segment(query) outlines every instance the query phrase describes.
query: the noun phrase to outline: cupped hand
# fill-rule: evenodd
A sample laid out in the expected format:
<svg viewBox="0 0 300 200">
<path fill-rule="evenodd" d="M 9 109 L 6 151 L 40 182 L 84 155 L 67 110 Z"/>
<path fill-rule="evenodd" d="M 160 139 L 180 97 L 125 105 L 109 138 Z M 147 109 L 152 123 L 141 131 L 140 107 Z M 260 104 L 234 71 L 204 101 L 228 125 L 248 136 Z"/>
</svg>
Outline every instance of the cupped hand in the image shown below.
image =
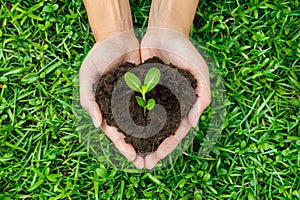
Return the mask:
<svg viewBox="0 0 300 200">
<path fill-rule="evenodd" d="M 80 102 L 82 107 L 88 112 L 92 119 L 95 127 L 100 127 L 107 136 L 121 153 L 138 168 L 144 168 L 144 160 L 141 156 L 137 156 L 136 152 L 132 145 L 125 142 L 123 133 L 118 132 L 116 128 L 108 126 L 102 118 L 101 112 L 95 98 L 94 86 L 102 75 L 107 73 L 124 62 L 130 62 L 139 64 L 141 60 L 140 59 L 139 42 L 136 38 L 133 31 L 128 31 L 117 34 L 103 41 L 96 43 L 90 51 L 83 63 L 80 69 Z"/>
<path fill-rule="evenodd" d="M 174 150 L 179 143 L 189 131 L 193 127 L 197 126 L 200 115 L 211 102 L 210 84 L 208 67 L 205 61 L 186 35 L 180 33 L 172 30 L 159 28 L 148 28 L 147 32 L 144 37 L 141 43 L 141 59 L 143 61 L 154 56 L 161 58 L 166 63 L 171 63 L 191 73 L 197 81 L 197 86 L 195 91 L 198 96 L 196 101 L 189 113 L 188 116 L 183 119 L 179 127 L 176 131 L 175 134 L 165 139 L 156 151 L 147 155 L 145 158 L 145 168 L 152 169 L 158 161 L 164 158 Z"/>
</svg>

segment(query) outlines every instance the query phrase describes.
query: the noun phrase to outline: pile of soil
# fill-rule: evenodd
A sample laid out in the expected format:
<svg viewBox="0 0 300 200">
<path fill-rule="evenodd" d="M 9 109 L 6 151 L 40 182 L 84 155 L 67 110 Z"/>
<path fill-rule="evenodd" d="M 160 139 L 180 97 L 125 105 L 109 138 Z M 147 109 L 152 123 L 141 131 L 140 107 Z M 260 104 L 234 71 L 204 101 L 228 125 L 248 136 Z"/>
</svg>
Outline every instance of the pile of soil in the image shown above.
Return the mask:
<svg viewBox="0 0 300 200">
<path fill-rule="evenodd" d="M 174 80 L 174 87 L 176 87 L 179 93 L 183 94 L 181 98 L 184 97 L 180 102 L 169 88 L 159 84 L 152 90 L 146 94 L 146 99 L 154 98 L 156 104 L 153 112 L 149 111 L 148 110 L 145 118 L 143 108 L 138 105 L 135 99 L 135 96 L 141 96 L 140 93 L 131 91 L 129 103 L 129 111 L 131 119 L 126 119 L 126 115 L 121 114 L 125 113 L 127 108 L 123 105 L 118 105 L 117 111 L 118 115 L 124 122 L 123 124 L 130 124 L 125 121 L 127 120 L 133 120 L 136 126 L 145 127 L 150 124 L 152 120 L 159 120 L 163 113 L 156 112 L 155 108 L 159 105 L 163 106 L 166 112 L 166 120 L 160 131 L 156 134 L 149 137 L 145 136 L 141 136 L 130 131 L 130 127 L 118 127 L 117 121 L 113 116 L 111 99 L 118 81 L 123 77 L 126 72 L 139 66 L 132 63 L 127 62 L 119 66 L 115 69 L 104 75 L 100 78 L 96 88 L 95 96 L 103 117 L 109 126 L 114 126 L 126 136 L 125 141 L 131 144 L 140 155 L 144 156 L 151 152 L 155 151 L 166 138 L 174 134 L 180 124 L 183 117 L 186 116 L 192 107 L 196 100 L 197 96 L 194 91 L 196 87 L 197 82 L 191 74 L 171 64 L 166 65 L 158 57 L 154 57 L 147 60 L 143 63 L 153 63 L 153 67 L 158 63 L 169 67 L 176 70 L 176 74 L 178 71 L 188 81 L 188 85 L 180 83 L 173 74 L 165 73 L 161 73 L 161 79 L 170 79 Z M 126 85 L 124 80 L 123 80 L 122 88 L 117 89 L 127 94 L 131 89 Z M 120 101 L 125 98 L 120 96 Z"/>
</svg>

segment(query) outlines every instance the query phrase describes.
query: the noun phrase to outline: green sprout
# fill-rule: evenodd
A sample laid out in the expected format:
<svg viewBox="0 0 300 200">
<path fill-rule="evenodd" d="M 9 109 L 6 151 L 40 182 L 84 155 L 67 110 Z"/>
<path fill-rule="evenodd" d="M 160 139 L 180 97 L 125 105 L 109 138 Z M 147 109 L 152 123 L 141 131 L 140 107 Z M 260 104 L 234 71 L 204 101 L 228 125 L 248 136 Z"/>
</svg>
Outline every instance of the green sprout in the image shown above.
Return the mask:
<svg viewBox="0 0 300 200">
<path fill-rule="evenodd" d="M 160 79 L 160 70 L 154 67 L 150 69 L 149 69 L 145 77 L 144 84 L 142 84 L 141 80 L 134 74 L 130 72 L 127 72 L 124 76 L 125 81 L 128 86 L 135 91 L 142 93 L 142 97 L 138 96 L 135 96 L 136 102 L 137 100 L 138 105 L 144 108 L 144 116 L 146 116 L 146 110 L 151 110 L 154 108 L 155 104 L 155 100 L 151 99 L 147 100 L 146 97 L 146 93 L 152 90 L 158 83 Z"/>
</svg>

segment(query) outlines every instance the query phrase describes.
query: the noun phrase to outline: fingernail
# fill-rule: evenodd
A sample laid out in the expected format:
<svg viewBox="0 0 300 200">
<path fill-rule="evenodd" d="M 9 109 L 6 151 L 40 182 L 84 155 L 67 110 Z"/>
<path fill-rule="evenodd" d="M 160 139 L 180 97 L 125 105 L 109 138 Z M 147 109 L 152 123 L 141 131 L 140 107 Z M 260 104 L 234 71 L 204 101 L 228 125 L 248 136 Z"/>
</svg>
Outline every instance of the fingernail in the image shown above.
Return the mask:
<svg viewBox="0 0 300 200">
<path fill-rule="evenodd" d="M 99 116 L 96 111 L 98 108 L 97 106 L 99 105 L 95 104 L 94 105 L 92 111 L 93 109 L 93 113 L 92 117 L 93 123 L 96 128 L 99 128 L 101 126 L 101 122 L 100 121 Z"/>
<path fill-rule="evenodd" d="M 97 128 L 101 127 L 100 126 L 100 124 L 98 120 L 94 118 L 92 118 L 94 126 Z"/>
<path fill-rule="evenodd" d="M 198 107 L 197 109 L 196 107 L 196 110 L 192 112 L 190 118 L 191 126 L 195 128 L 198 124 L 199 120 L 199 118 L 201 114 Z"/>
<path fill-rule="evenodd" d="M 95 112 L 93 118 L 92 116 L 93 123 L 96 128 L 99 128 L 101 124 L 100 125 L 100 121 L 99 118 L 98 118 L 96 113 Z"/>
<path fill-rule="evenodd" d="M 194 119 L 192 123 L 192 127 L 194 127 L 194 128 L 198 125 L 199 117 L 198 117 Z"/>
</svg>

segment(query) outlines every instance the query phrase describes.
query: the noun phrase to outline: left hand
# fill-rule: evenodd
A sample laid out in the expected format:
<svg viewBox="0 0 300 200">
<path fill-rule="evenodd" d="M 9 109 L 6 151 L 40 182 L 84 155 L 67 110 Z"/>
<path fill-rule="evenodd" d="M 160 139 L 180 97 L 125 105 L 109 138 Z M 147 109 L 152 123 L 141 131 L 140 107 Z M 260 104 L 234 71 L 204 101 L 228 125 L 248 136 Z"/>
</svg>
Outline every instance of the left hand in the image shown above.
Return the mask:
<svg viewBox="0 0 300 200">
<path fill-rule="evenodd" d="M 196 101 L 189 113 L 182 121 L 175 134 L 165 139 L 156 151 L 149 154 L 145 157 L 145 168 L 152 169 L 158 161 L 164 158 L 172 152 L 192 127 L 196 127 L 200 116 L 207 106 L 210 104 L 211 100 L 209 73 L 208 67 L 204 59 L 190 41 L 188 36 L 172 30 L 157 28 L 148 28 L 147 32 L 142 40 L 140 49 L 142 61 L 144 61 L 149 58 L 156 56 L 162 59 L 164 63 L 171 63 L 191 73 L 197 81 L 197 86 L 195 90 L 198 96 Z"/>
<path fill-rule="evenodd" d="M 101 111 L 95 99 L 95 92 L 93 87 L 101 76 L 107 73 L 119 65 L 126 62 L 126 61 L 138 64 L 140 63 L 140 59 L 139 42 L 136 38 L 133 31 L 127 31 L 114 35 L 103 41 L 96 43 L 85 59 L 80 69 L 80 101 L 81 105 L 90 115 L 96 128 L 100 127 L 106 135 L 114 144 L 119 151 L 131 162 L 139 169 L 144 167 L 144 159 L 138 155 L 132 145 L 125 142 L 125 135 L 118 131 L 116 127 L 109 126 L 102 117 Z M 131 41 L 129 42 L 123 42 L 125 41 Z"/>
</svg>

